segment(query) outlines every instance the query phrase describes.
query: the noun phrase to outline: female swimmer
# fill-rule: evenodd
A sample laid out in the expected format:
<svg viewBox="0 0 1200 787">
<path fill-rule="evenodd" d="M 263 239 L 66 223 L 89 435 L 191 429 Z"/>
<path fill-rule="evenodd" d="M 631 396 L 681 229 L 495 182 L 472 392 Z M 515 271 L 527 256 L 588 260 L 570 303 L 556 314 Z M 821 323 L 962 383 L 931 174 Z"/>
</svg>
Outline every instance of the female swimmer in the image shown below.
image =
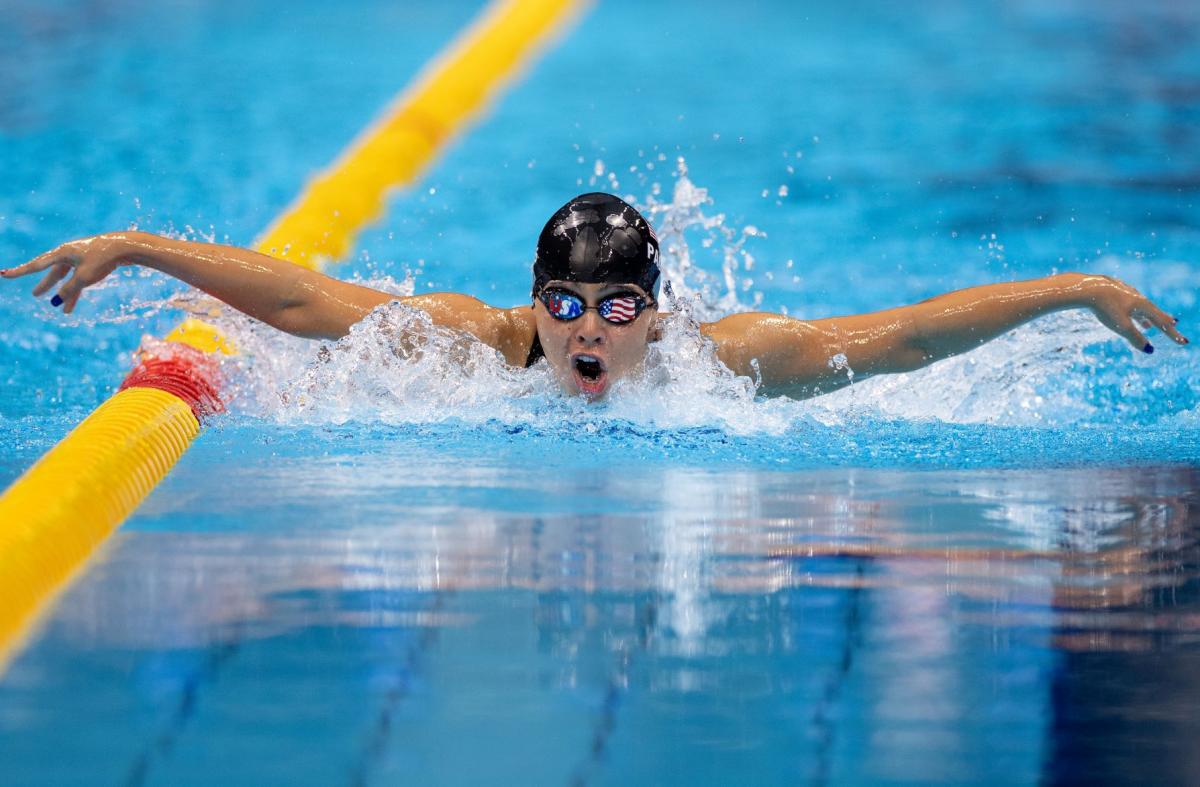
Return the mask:
<svg viewBox="0 0 1200 787">
<path fill-rule="evenodd" d="M 659 244 L 649 224 L 635 209 L 613 195 L 592 193 L 575 197 L 552 216 L 539 237 L 533 272 L 532 307 L 493 308 L 468 295 L 440 293 L 403 297 L 327 277 L 288 262 L 242 248 L 169 239 L 140 232 L 119 232 L 68 242 L 0 275 L 7 279 L 47 271 L 33 294 L 43 295 L 73 272 L 50 302 L 70 314 L 84 291 L 123 265 L 142 265 L 167 273 L 280 330 L 308 338 L 337 339 L 379 305 L 395 301 L 424 310 L 436 324 L 463 331 L 499 351 L 509 364 L 530 366 L 544 356 L 566 392 L 598 398 L 642 363 L 649 343 L 656 338 Z M 1154 352 L 1140 328 L 1156 327 L 1180 345 L 1189 341 L 1176 330 L 1176 321 L 1129 285 L 1108 276 L 1068 273 L 1028 281 L 987 285 L 952 292 L 912 305 L 872 313 L 809 321 L 763 312 L 739 313 L 700 326 L 722 362 L 737 374 L 761 377 L 760 392 L 802 398 L 834 390 L 850 380 L 828 360 L 842 354 L 858 380 L 870 375 L 910 371 L 976 347 L 1029 320 L 1060 310 L 1085 308 L 1140 352 Z"/>
</svg>

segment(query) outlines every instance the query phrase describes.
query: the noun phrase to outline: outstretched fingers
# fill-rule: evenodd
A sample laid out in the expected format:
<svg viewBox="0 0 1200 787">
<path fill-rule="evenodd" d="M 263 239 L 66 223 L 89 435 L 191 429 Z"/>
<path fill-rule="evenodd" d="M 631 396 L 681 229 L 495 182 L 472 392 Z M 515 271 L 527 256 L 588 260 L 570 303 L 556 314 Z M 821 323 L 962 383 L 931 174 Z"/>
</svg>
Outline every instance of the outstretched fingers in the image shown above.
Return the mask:
<svg viewBox="0 0 1200 787">
<path fill-rule="evenodd" d="M 1150 325 L 1156 327 L 1178 344 L 1189 344 L 1188 339 L 1178 331 L 1176 325 L 1179 322 L 1147 299 L 1133 308 L 1134 316 L 1139 317 Z"/>
<path fill-rule="evenodd" d="M 75 252 L 66 250 L 62 246 L 44 253 L 21 265 L 3 271 L 4 278 L 15 278 L 46 270 L 59 263 L 63 264 L 69 267 L 78 261 L 79 257 Z"/>
<path fill-rule="evenodd" d="M 71 271 L 71 265 L 66 262 L 54 262 L 49 271 L 41 281 L 36 285 L 32 291 L 33 296 L 40 296 L 44 294 L 65 277 Z"/>
<path fill-rule="evenodd" d="M 71 241 L 11 269 L 0 271 L 0 278 L 15 278 L 46 270 L 44 277 L 33 289 L 34 297 L 43 295 L 65 280 L 49 303 L 55 307 L 62 306 L 64 313 L 72 313 L 84 289 L 100 281 L 115 268 L 116 264 L 105 252 L 103 247 L 92 245 L 92 238 L 79 241 Z"/>
<path fill-rule="evenodd" d="M 60 300 L 64 313 L 69 314 L 73 311 L 81 295 L 84 288 L 95 282 L 81 270 L 76 268 L 73 276 L 59 289 L 56 298 Z"/>
<path fill-rule="evenodd" d="M 1138 328 L 1132 316 L 1124 316 L 1112 323 L 1108 327 L 1126 339 L 1135 349 L 1149 354 L 1154 352 L 1153 346 Z"/>
</svg>

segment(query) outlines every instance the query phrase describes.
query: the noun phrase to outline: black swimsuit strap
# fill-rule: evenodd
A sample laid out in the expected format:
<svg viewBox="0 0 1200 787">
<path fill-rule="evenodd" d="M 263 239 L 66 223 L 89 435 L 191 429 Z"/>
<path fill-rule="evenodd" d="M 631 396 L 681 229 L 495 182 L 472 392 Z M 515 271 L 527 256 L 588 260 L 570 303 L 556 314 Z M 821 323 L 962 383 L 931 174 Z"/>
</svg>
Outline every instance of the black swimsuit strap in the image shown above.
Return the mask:
<svg viewBox="0 0 1200 787">
<path fill-rule="evenodd" d="M 535 334 L 529 353 L 525 362 L 525 368 L 529 368 L 539 360 L 544 357 L 544 351 L 540 342 L 540 338 Z"/>
</svg>

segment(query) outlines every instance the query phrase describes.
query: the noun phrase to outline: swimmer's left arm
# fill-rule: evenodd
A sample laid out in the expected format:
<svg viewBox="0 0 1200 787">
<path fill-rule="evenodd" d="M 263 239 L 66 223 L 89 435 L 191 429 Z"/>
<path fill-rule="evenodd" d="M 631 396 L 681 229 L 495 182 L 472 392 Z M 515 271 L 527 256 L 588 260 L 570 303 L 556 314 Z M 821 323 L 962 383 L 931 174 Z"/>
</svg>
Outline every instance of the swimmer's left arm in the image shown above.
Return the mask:
<svg viewBox="0 0 1200 787">
<path fill-rule="evenodd" d="M 1157 327 L 1180 345 L 1188 342 L 1175 328 L 1175 320 L 1127 284 L 1107 276 L 1067 273 L 1035 280 L 979 286 L 944 294 L 916 304 L 873 313 L 809 321 L 803 321 L 766 313 L 736 314 L 701 328 L 717 345 L 718 356 L 733 372 L 762 379 L 764 392 L 804 397 L 825 393 L 848 384 L 847 365 L 859 380 L 871 375 L 911 371 L 974 348 L 1030 320 L 1062 309 L 1085 308 L 1139 351 L 1154 351 L 1137 326 Z"/>
</svg>

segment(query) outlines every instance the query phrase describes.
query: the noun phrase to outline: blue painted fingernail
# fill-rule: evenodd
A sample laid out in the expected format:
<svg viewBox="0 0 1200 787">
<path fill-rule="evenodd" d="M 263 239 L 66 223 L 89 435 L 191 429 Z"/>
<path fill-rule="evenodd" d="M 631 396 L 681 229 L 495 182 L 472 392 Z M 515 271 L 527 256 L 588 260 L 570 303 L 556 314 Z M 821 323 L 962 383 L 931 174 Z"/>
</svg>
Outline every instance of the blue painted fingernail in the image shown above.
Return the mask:
<svg viewBox="0 0 1200 787">
<path fill-rule="evenodd" d="M 61 297 L 56 294 L 51 300 L 50 302 L 53 307 L 57 307 L 61 305 L 63 301 Z"/>
<path fill-rule="evenodd" d="M 1143 349 L 1144 352 L 1151 355 L 1154 351 L 1154 347 L 1150 343 L 1146 343 Z"/>
</svg>

